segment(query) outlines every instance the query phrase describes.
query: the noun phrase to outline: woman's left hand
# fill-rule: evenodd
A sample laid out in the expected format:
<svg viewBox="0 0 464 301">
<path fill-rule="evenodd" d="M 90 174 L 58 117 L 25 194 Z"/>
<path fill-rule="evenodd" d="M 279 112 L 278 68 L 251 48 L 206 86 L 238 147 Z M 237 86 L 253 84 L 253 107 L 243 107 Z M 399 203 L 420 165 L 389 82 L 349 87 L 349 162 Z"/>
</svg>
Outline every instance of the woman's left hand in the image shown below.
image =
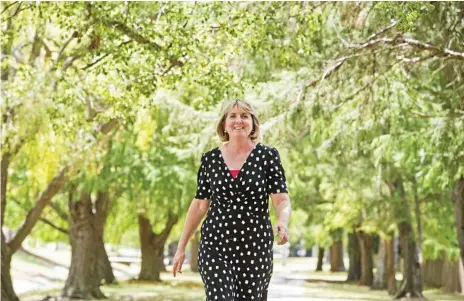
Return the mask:
<svg viewBox="0 0 464 301">
<path fill-rule="evenodd" d="M 277 243 L 278 245 L 282 245 L 289 241 L 289 235 L 287 227 L 286 226 L 284 222 L 278 221 L 275 226 L 274 229 L 274 236 L 279 235 L 279 240 Z"/>
</svg>

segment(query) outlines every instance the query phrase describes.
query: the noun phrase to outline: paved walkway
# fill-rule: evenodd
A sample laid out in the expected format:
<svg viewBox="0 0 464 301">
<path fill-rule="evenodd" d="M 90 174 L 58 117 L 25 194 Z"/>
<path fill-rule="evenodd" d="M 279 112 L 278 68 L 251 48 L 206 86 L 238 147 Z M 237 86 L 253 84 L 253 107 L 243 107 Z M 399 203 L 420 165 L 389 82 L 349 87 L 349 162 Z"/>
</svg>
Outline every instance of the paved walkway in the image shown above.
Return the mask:
<svg viewBox="0 0 464 301">
<path fill-rule="evenodd" d="M 303 285 L 305 280 L 299 279 L 287 278 L 287 275 L 281 272 L 279 272 L 274 274 L 269 288 L 268 301 L 291 301 L 295 300 L 306 301 L 318 301 L 322 299 L 310 298 L 308 296 L 308 291 Z"/>
<path fill-rule="evenodd" d="M 284 265 L 278 262 L 274 263 L 274 271 L 269 290 L 268 301 L 291 301 L 295 300 L 300 301 L 334 301 L 334 297 L 327 298 L 311 297 L 312 293 L 314 294 L 317 289 L 305 285 L 307 280 L 311 279 L 307 272 L 307 271 L 315 268 L 316 258 L 301 258 L 296 261 L 291 261 Z M 345 276 L 346 275 L 338 276 L 333 275 L 331 280 L 344 280 Z"/>
<path fill-rule="evenodd" d="M 268 301 L 346 301 L 361 300 L 365 301 L 382 300 L 375 297 L 366 299 L 366 295 L 353 297 L 353 293 L 349 294 L 339 289 L 328 288 L 325 280 L 332 280 L 344 281 L 346 274 L 333 275 L 335 274 L 325 274 L 324 280 L 320 279 L 321 275 L 308 273 L 309 270 L 314 270 L 316 258 L 293 258 L 284 265 L 280 259 L 276 259 L 274 263 L 274 271 L 269 290 Z M 31 291 L 57 289 L 58 293 L 60 289 L 62 289 L 68 273 L 67 264 L 70 261 L 69 254 L 64 254 L 67 256 L 54 256 L 53 260 L 58 263 L 55 265 L 45 264 L 18 255 L 13 258 L 12 268 L 13 284 L 18 294 L 23 294 Z M 113 264 L 113 270 L 117 279 L 122 280 L 135 277 L 139 271 L 139 265 L 134 265 L 128 266 Z M 191 281 L 198 282 L 200 287 L 201 281 L 199 275 L 194 273 L 189 272 L 176 279 L 176 281 Z M 170 273 L 163 273 L 162 278 L 167 281 L 174 280 Z M 27 298 L 20 298 L 23 300 L 37 300 L 37 298 L 32 296 Z M 42 255 L 47 255 L 47 250 L 41 250 Z M 184 269 L 188 272 L 188 265 L 184 265 Z M 313 280 L 309 284 L 306 280 Z"/>
</svg>

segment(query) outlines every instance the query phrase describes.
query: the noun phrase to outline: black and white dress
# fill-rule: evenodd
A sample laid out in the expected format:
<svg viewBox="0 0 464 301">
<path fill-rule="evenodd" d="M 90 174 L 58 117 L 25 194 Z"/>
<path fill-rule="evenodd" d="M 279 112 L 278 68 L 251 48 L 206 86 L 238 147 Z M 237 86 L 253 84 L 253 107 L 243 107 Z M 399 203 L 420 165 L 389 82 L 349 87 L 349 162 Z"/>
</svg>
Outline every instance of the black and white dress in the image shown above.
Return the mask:
<svg viewBox="0 0 464 301">
<path fill-rule="evenodd" d="M 215 148 L 203 154 L 198 174 L 196 199 L 211 199 L 207 216 L 201 227 L 201 240 L 199 250 L 198 261 L 200 273 L 205 286 L 207 301 L 267 300 L 267 293 L 273 267 L 273 254 L 272 250 L 274 238 L 271 223 L 269 217 L 269 194 L 287 192 L 285 173 L 282 167 L 278 151 L 274 148 L 257 143 L 240 170 L 236 178 L 233 178 L 223 158 L 219 148 Z"/>
</svg>

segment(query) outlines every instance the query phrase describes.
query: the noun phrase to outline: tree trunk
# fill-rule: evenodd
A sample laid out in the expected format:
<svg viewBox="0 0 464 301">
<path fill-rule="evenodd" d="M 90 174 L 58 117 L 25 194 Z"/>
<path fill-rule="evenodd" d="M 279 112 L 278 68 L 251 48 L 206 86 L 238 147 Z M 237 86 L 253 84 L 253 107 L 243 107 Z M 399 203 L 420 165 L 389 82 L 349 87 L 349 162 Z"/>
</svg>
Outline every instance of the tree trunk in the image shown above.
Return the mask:
<svg viewBox="0 0 464 301">
<path fill-rule="evenodd" d="M 1 160 L 1 169 L 0 176 L 1 174 L 0 184 L 0 190 L 1 208 L 0 206 L 1 213 L 0 226 L 4 226 L 4 215 L 6 208 L 6 200 L 7 194 L 6 196 L 8 177 L 8 173 L 10 158 L 10 154 L 9 152 L 5 152 L 2 156 Z"/>
<path fill-rule="evenodd" d="M 377 259 L 376 270 L 376 274 L 375 272 L 373 283 L 371 287 L 373 289 L 382 290 L 387 288 L 387 262 L 386 247 L 387 241 L 383 238 L 381 238 L 378 257 Z"/>
<path fill-rule="evenodd" d="M 53 196 L 57 194 L 67 179 L 66 174 L 68 167 L 65 167 L 55 176 L 45 190 L 39 195 L 33 208 L 30 209 L 23 223 L 18 229 L 15 235 L 7 242 L 2 229 L 0 229 L 1 235 L 1 292 L 2 290 L 1 300 L 14 301 L 19 300 L 14 291 L 11 276 L 11 260 L 13 255 L 21 246 L 24 240 L 29 234 L 37 222 L 45 206 L 48 205 Z M 4 215 L 7 203 L 7 197 L 6 192 L 7 186 L 8 164 L 10 159 L 9 155 L 4 154 L 2 158 L 1 169 L 1 174 L 2 178 L 0 187 L 1 191 L 1 223 L 2 227 L 4 223 Z"/>
<path fill-rule="evenodd" d="M 453 192 L 452 197 L 454 203 L 455 213 L 456 226 L 458 241 L 460 252 L 461 262 L 464 266 L 464 178 L 460 178 L 455 185 Z"/>
<path fill-rule="evenodd" d="M 405 191 L 401 179 L 389 184 L 390 191 L 398 202 L 395 208 L 395 217 L 399 222 L 398 227 L 401 252 L 403 256 L 403 278 L 402 283 L 395 295 L 393 299 L 400 299 L 408 295 L 412 298 L 423 298 L 422 291 L 422 286 L 421 267 L 420 265 L 418 251 L 411 222 L 412 219 L 408 200 L 405 195 Z"/>
<path fill-rule="evenodd" d="M 51 200 L 61 189 L 66 182 L 67 178 L 66 174 L 70 167 L 69 165 L 62 168 L 45 189 L 40 193 L 35 202 L 34 207 L 29 210 L 23 223 L 18 229 L 16 233 L 12 239 L 7 242 L 12 252 L 13 253 L 20 249 L 22 243 L 27 236 L 28 236 L 39 219 L 45 207 L 49 204 Z"/>
<path fill-rule="evenodd" d="M 394 237 L 392 234 L 391 239 L 385 241 L 386 255 L 386 263 L 387 285 L 387 290 L 389 294 L 390 295 L 391 295 L 395 294 L 397 289 L 396 285 L 395 268 L 395 258 L 394 241 Z"/>
<path fill-rule="evenodd" d="M 116 283 L 116 279 L 104 245 L 104 229 L 110 206 L 110 202 L 109 193 L 106 191 L 99 191 L 97 194 L 97 198 L 95 204 L 95 220 L 96 226 L 95 228 L 98 239 L 97 254 L 97 264 L 98 278 L 100 283 L 104 282 L 106 284 Z"/>
<path fill-rule="evenodd" d="M 192 272 L 198 272 L 198 258 L 199 238 L 199 231 L 196 231 L 191 240 L 190 263 L 190 268 Z"/>
<path fill-rule="evenodd" d="M 19 301 L 19 299 L 15 293 L 12 282 L 11 273 L 11 261 L 13 252 L 7 244 L 4 235 L 3 231 L 4 219 L 4 215 L 6 208 L 6 201 L 7 193 L 6 195 L 8 176 L 8 171 L 10 159 L 10 152 L 3 152 L 1 160 L 1 171 L 0 188 L 1 208 L 0 206 L 1 214 L 0 220 L 1 244 L 1 300 L 8 301 Z"/>
<path fill-rule="evenodd" d="M 162 255 L 157 257 L 159 262 L 158 263 L 158 267 L 159 265 L 160 272 L 167 272 L 166 265 L 164 263 L 164 256 L 165 242 L 161 251 Z"/>
<path fill-rule="evenodd" d="M 441 277 L 442 287 L 442 291 L 449 293 L 459 293 L 462 289 L 460 285 L 460 276 L 459 269 L 460 261 L 451 261 L 446 258 L 443 262 L 443 267 Z"/>
<path fill-rule="evenodd" d="M 402 253 L 404 258 L 403 271 L 403 280 L 400 288 L 394 298 L 399 299 L 408 295 L 411 297 L 423 298 L 422 291 L 422 286 L 421 269 L 417 252 L 416 243 L 414 237 L 412 226 L 409 222 L 403 221 L 399 223 L 400 244 Z"/>
<path fill-rule="evenodd" d="M 464 263 L 463 263 L 460 258 L 459 262 L 459 266 L 458 264 L 459 270 L 459 281 L 460 293 L 463 294 L 464 294 Z"/>
<path fill-rule="evenodd" d="M 106 251 L 103 240 L 101 239 L 100 239 L 98 244 L 97 255 L 97 261 L 98 279 L 106 284 L 111 284 L 116 283 L 116 279 L 113 273 L 113 270 Z"/>
<path fill-rule="evenodd" d="M 439 288 L 443 291 L 449 293 L 458 293 L 462 292 L 462 289 L 464 280 L 464 276 L 462 272 L 462 264 L 458 261 L 449 261 L 443 251 L 442 258 L 433 260 L 425 260 L 424 262 L 422 271 L 423 275 L 423 282 L 428 286 Z"/>
<path fill-rule="evenodd" d="M 371 286 L 373 282 L 373 258 L 372 251 L 373 239 L 372 235 L 364 233 L 363 231 L 357 231 L 356 233 L 360 247 L 361 253 L 361 275 L 359 283 L 361 285 Z"/>
<path fill-rule="evenodd" d="M 422 267 L 423 279 L 423 283 L 427 285 L 428 286 L 439 288 L 442 286 L 442 280 L 444 261 L 443 259 L 436 259 L 432 260 L 425 260 Z M 444 254 L 442 254 L 442 257 L 444 257 Z"/>
<path fill-rule="evenodd" d="M 414 195 L 415 207 L 415 212 L 417 228 L 417 242 L 416 246 L 418 255 L 418 260 L 419 264 L 422 264 L 422 236 L 423 238 L 422 231 L 422 216 L 420 206 L 420 202 L 418 192 L 417 184 L 415 178 L 413 178 Z"/>
<path fill-rule="evenodd" d="M 347 281 L 359 281 L 361 276 L 361 259 L 360 246 L 357 238 L 355 233 L 356 229 L 353 229 L 353 232 L 348 233 L 348 245 L 349 265 Z"/>
<path fill-rule="evenodd" d="M 335 230 L 331 232 L 331 235 L 333 239 L 333 242 L 330 248 L 330 259 L 331 267 L 330 271 L 333 272 L 339 272 L 346 271 L 344 264 L 343 257 L 343 243 L 342 239 L 343 233 L 343 229 L 340 228 Z"/>
<path fill-rule="evenodd" d="M 141 255 L 142 259 L 141 264 L 141 268 L 138 279 L 140 280 L 157 281 L 161 281 L 160 274 L 164 269 L 163 259 L 164 257 L 164 247 L 167 239 L 174 225 L 177 223 L 178 219 L 176 216 L 170 216 L 163 231 L 159 234 L 154 233 L 150 221 L 145 217 L 143 213 L 138 214 L 140 240 L 141 244 Z"/>
<path fill-rule="evenodd" d="M 318 257 L 317 266 L 315 271 L 323 271 L 323 263 L 325 248 L 321 247 L 319 247 L 318 250 Z"/>
<path fill-rule="evenodd" d="M 96 218 L 92 211 L 91 195 L 87 192 L 82 192 L 80 201 L 73 204 L 70 202 L 70 207 L 71 216 L 70 221 L 71 249 L 72 255 L 71 264 L 65 286 L 62 292 L 63 297 L 82 299 L 101 299 L 105 297 L 101 291 L 97 265 L 97 261 L 98 257 L 97 252 L 100 240 L 97 231 Z"/>
<path fill-rule="evenodd" d="M 1 230 L 1 301 L 19 301 L 19 299 L 15 293 L 12 282 L 11 275 L 11 263 L 12 255 L 11 251 L 9 247 L 6 243 L 4 235 L 3 230 Z"/>
<path fill-rule="evenodd" d="M 330 249 L 331 254 L 330 257 L 331 267 L 330 271 L 333 272 L 341 272 L 346 271 L 343 260 L 343 244 L 342 240 L 336 240 L 332 245 Z"/>
</svg>

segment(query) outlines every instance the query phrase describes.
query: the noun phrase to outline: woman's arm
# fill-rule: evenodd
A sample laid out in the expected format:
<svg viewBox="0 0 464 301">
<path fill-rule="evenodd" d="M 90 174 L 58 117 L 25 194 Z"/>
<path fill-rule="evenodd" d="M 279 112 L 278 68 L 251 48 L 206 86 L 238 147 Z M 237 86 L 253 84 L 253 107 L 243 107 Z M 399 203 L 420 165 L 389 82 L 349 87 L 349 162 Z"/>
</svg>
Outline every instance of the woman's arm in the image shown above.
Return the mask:
<svg viewBox="0 0 464 301">
<path fill-rule="evenodd" d="M 280 241 L 276 244 L 280 245 L 284 244 L 288 241 L 289 237 L 288 229 L 288 225 L 291 214 L 291 205 L 289 195 L 286 193 L 278 193 L 276 194 L 271 194 L 271 197 L 274 209 L 275 209 L 278 220 L 274 229 L 274 235 L 280 234 Z"/>
<path fill-rule="evenodd" d="M 199 224 L 208 211 L 210 201 L 202 199 L 193 199 L 188 210 L 184 226 L 177 248 L 176 253 L 173 260 L 174 264 L 173 269 L 173 274 L 175 278 L 177 272 L 181 272 L 182 265 L 185 258 L 185 249 L 188 242 L 198 227 Z"/>
</svg>

